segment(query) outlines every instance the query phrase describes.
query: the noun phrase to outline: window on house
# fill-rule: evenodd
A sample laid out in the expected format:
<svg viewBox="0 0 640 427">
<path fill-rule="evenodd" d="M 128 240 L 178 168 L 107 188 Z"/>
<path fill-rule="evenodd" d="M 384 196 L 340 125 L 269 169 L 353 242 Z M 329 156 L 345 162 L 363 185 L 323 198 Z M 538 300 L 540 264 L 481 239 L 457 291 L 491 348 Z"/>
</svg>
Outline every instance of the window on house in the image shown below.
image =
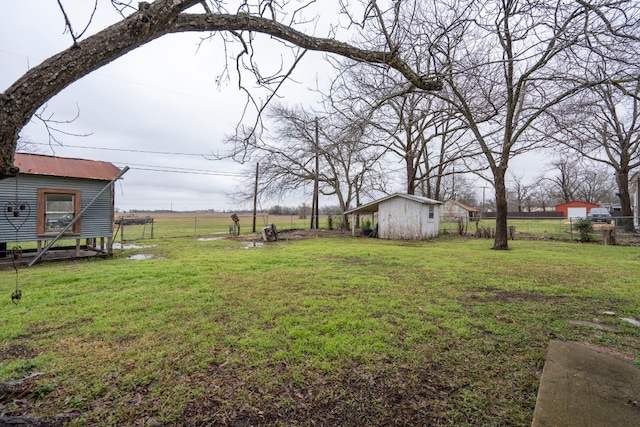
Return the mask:
<svg viewBox="0 0 640 427">
<path fill-rule="evenodd" d="M 434 205 L 429 205 L 428 208 L 428 218 L 430 219 L 434 219 L 435 215 L 435 209 Z"/>
<path fill-rule="evenodd" d="M 42 235 L 59 233 L 63 229 L 70 224 L 74 217 L 79 213 L 81 205 L 80 191 L 68 190 L 46 189 L 38 189 L 38 234 Z M 76 234 L 80 233 L 80 221 L 77 221 L 67 232 Z"/>
</svg>

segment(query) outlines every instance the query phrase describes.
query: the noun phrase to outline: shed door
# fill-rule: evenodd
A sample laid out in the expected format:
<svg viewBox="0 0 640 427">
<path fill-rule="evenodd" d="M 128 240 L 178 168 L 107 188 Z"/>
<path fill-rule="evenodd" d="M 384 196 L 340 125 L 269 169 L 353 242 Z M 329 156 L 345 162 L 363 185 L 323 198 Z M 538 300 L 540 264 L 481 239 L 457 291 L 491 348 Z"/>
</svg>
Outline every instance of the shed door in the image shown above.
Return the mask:
<svg viewBox="0 0 640 427">
<path fill-rule="evenodd" d="M 569 207 L 567 211 L 567 217 L 570 218 L 586 218 L 587 216 L 587 208 L 585 207 Z"/>
</svg>

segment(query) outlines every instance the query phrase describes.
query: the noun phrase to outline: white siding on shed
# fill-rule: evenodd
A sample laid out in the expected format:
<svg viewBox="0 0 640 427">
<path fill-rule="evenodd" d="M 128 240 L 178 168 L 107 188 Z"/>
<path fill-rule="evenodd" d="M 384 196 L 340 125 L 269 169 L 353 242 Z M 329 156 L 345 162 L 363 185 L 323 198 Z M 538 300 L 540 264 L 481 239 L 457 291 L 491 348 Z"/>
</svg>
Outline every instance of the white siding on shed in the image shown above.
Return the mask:
<svg viewBox="0 0 640 427">
<path fill-rule="evenodd" d="M 431 204 L 424 204 L 411 200 L 403 198 L 395 198 L 382 202 L 379 206 L 379 222 L 378 237 L 386 239 L 418 240 L 438 236 L 439 212 L 439 206 Z M 433 211 L 433 218 L 429 218 L 431 208 Z"/>
</svg>

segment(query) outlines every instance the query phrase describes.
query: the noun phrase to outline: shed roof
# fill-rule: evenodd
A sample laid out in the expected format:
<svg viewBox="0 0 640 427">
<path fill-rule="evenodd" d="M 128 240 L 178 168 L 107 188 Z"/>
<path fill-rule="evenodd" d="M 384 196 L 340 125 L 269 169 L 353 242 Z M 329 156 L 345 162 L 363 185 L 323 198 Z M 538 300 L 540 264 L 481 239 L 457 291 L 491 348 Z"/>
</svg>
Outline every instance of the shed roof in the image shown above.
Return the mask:
<svg viewBox="0 0 640 427">
<path fill-rule="evenodd" d="M 357 207 L 347 211 L 343 214 L 362 213 L 372 213 L 377 212 L 380 204 L 391 199 L 396 198 L 402 198 L 410 200 L 418 203 L 425 204 L 442 204 L 442 202 L 432 199 L 424 197 L 407 194 L 395 193 L 385 197 Z"/>
<path fill-rule="evenodd" d="M 572 200 L 572 201 L 556 205 L 555 208 L 556 210 L 565 208 L 566 207 L 599 207 L 600 205 L 598 204 L 576 200 Z"/>
<path fill-rule="evenodd" d="M 14 165 L 19 168 L 21 174 L 56 176 L 75 178 L 79 178 L 111 181 L 116 177 L 121 170 L 110 162 L 81 159 L 51 156 L 36 154 L 16 153 L 14 159 Z"/>
</svg>

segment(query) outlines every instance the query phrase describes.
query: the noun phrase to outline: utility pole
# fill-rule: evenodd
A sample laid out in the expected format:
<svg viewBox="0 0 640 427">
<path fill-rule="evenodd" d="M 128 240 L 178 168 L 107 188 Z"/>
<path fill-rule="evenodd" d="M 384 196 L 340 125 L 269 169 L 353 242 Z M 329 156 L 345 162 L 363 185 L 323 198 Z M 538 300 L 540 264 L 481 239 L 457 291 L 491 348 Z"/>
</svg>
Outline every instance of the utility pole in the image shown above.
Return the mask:
<svg viewBox="0 0 640 427">
<path fill-rule="evenodd" d="M 315 183 L 314 187 L 315 201 L 315 212 L 314 210 L 315 218 L 315 229 L 319 229 L 319 136 L 318 119 L 316 116 L 315 121 Z"/>
<path fill-rule="evenodd" d="M 253 227 L 252 229 L 255 234 L 256 230 L 257 208 L 258 180 L 259 182 L 259 163 L 256 163 L 256 167 L 255 182 L 254 189 L 253 210 Z"/>
<path fill-rule="evenodd" d="M 315 172 L 314 183 L 313 198 L 311 210 L 311 220 L 310 229 L 319 229 L 318 215 L 319 217 L 319 168 L 319 137 L 318 120 L 316 116 L 315 121 L 315 141 L 314 145 L 315 151 Z"/>
</svg>

